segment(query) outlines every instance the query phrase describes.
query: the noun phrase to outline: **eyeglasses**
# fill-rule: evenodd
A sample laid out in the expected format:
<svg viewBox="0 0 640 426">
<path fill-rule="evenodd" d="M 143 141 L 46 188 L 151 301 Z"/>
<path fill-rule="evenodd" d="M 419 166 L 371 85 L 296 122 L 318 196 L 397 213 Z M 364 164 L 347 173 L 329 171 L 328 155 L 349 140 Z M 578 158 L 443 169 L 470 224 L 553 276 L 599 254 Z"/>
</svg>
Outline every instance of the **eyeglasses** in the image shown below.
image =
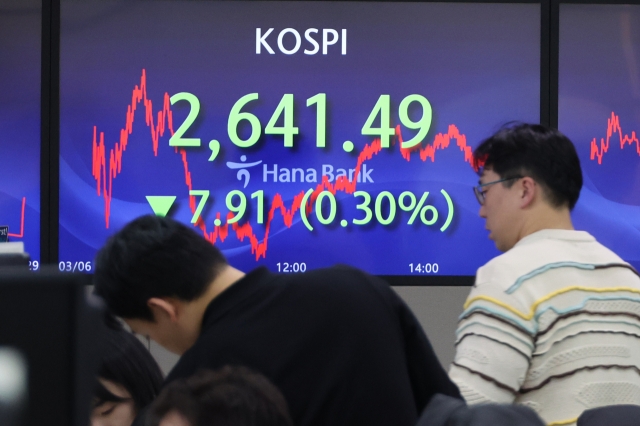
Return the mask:
<svg viewBox="0 0 640 426">
<path fill-rule="evenodd" d="M 476 197 L 480 205 L 484 205 L 485 199 L 485 195 L 488 190 L 483 188 L 494 184 L 503 182 L 515 179 L 519 179 L 524 176 L 512 176 L 514 177 L 505 178 L 498 180 L 478 185 L 473 188 Z"/>
</svg>

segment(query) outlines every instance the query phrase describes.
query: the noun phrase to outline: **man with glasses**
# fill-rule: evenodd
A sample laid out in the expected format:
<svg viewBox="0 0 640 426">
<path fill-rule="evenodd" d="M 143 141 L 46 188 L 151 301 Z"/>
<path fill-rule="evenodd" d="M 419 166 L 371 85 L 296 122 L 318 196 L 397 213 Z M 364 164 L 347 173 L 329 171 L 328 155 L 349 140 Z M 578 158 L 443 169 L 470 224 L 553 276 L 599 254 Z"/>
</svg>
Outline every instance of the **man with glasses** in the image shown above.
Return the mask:
<svg viewBox="0 0 640 426">
<path fill-rule="evenodd" d="M 464 306 L 456 334 L 456 355 L 449 374 L 469 403 L 499 402 L 524 404 L 534 409 L 548 425 L 574 425 L 580 413 L 586 409 L 609 404 L 640 404 L 640 275 L 618 256 L 600 244 L 588 232 L 573 230 L 571 211 L 577 202 L 582 184 L 582 175 L 578 157 L 572 142 L 557 130 L 538 125 L 521 124 L 501 130 L 480 144 L 473 154 L 480 171 L 480 183 L 474 189 L 489 236 L 503 253 L 478 270 L 475 284 Z"/>
</svg>

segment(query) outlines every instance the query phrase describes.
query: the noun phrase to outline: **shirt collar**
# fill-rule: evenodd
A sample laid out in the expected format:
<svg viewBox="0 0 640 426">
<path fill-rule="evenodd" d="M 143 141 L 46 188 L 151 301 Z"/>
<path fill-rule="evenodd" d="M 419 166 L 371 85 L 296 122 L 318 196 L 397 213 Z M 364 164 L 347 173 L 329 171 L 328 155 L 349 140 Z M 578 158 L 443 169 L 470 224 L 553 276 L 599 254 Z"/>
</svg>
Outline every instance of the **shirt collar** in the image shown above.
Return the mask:
<svg viewBox="0 0 640 426">
<path fill-rule="evenodd" d="M 595 238 L 587 232 L 583 231 L 560 229 L 543 229 L 526 236 L 516 243 L 515 246 L 521 246 L 533 243 L 541 240 L 548 239 L 569 241 L 578 242 L 594 242 Z"/>
<path fill-rule="evenodd" d="M 263 283 L 275 277 L 266 267 L 259 267 L 250 272 L 234 283 L 212 300 L 207 307 L 204 313 L 202 323 L 204 328 L 214 323 L 236 305 L 250 295 L 260 288 Z"/>
</svg>

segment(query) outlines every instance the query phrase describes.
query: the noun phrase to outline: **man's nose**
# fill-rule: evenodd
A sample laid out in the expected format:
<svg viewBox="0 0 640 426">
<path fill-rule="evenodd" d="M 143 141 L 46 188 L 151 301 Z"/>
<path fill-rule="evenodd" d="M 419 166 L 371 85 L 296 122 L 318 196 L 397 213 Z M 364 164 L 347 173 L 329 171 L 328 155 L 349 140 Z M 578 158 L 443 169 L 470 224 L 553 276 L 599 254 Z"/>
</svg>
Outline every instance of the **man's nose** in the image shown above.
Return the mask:
<svg viewBox="0 0 640 426">
<path fill-rule="evenodd" d="M 480 209 L 479 210 L 479 216 L 486 219 L 486 210 L 484 205 L 481 205 Z"/>
</svg>

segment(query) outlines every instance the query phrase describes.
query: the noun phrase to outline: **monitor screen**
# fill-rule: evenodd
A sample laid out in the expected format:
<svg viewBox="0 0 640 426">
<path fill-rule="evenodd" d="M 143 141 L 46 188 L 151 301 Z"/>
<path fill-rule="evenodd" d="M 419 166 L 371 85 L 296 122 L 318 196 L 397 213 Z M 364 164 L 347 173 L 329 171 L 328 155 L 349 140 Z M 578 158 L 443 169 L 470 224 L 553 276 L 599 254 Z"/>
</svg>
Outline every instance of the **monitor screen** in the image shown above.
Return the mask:
<svg viewBox="0 0 640 426">
<path fill-rule="evenodd" d="M 101 345 L 102 310 L 86 299 L 87 276 L 79 274 L 62 274 L 48 266 L 36 272 L 21 271 L 17 269 L 2 267 L 0 271 L 0 350 L 11 350 L 25 362 L 27 375 L 26 406 L 19 405 L 9 412 L 23 409 L 21 426 L 61 425 L 74 426 L 85 426 L 89 424 L 89 415 Z M 11 409 L 0 401 L 0 411 Z M 3 385 L 9 384 L 6 375 L 3 379 Z"/>
<path fill-rule="evenodd" d="M 7 0 L 0 3 L 0 148 L 0 236 L 0 241 L 24 242 L 25 251 L 31 256 L 31 269 L 38 269 L 40 256 L 40 134 L 41 35 L 42 2 L 38 0 Z"/>
<path fill-rule="evenodd" d="M 378 275 L 467 276 L 498 253 L 486 232 L 472 188 L 479 179 L 470 161 L 473 147 L 509 121 L 540 121 L 540 4 L 494 3 L 302 2 L 266 1 L 61 1 L 60 162 L 60 269 L 89 270 L 96 252 L 109 236 L 137 216 L 152 213 L 169 215 L 191 225 L 222 250 L 231 264 L 245 271 L 261 264 L 279 272 L 298 272 L 340 263 L 349 264 Z"/>
<path fill-rule="evenodd" d="M 559 129 L 575 143 L 581 160 L 584 179 L 584 186 L 573 214 L 575 228 L 586 230 L 636 268 L 640 270 L 640 143 L 638 139 L 640 131 L 640 29 L 637 24 L 640 20 L 640 5 L 596 5 L 562 4 L 560 8 Z"/>
</svg>

